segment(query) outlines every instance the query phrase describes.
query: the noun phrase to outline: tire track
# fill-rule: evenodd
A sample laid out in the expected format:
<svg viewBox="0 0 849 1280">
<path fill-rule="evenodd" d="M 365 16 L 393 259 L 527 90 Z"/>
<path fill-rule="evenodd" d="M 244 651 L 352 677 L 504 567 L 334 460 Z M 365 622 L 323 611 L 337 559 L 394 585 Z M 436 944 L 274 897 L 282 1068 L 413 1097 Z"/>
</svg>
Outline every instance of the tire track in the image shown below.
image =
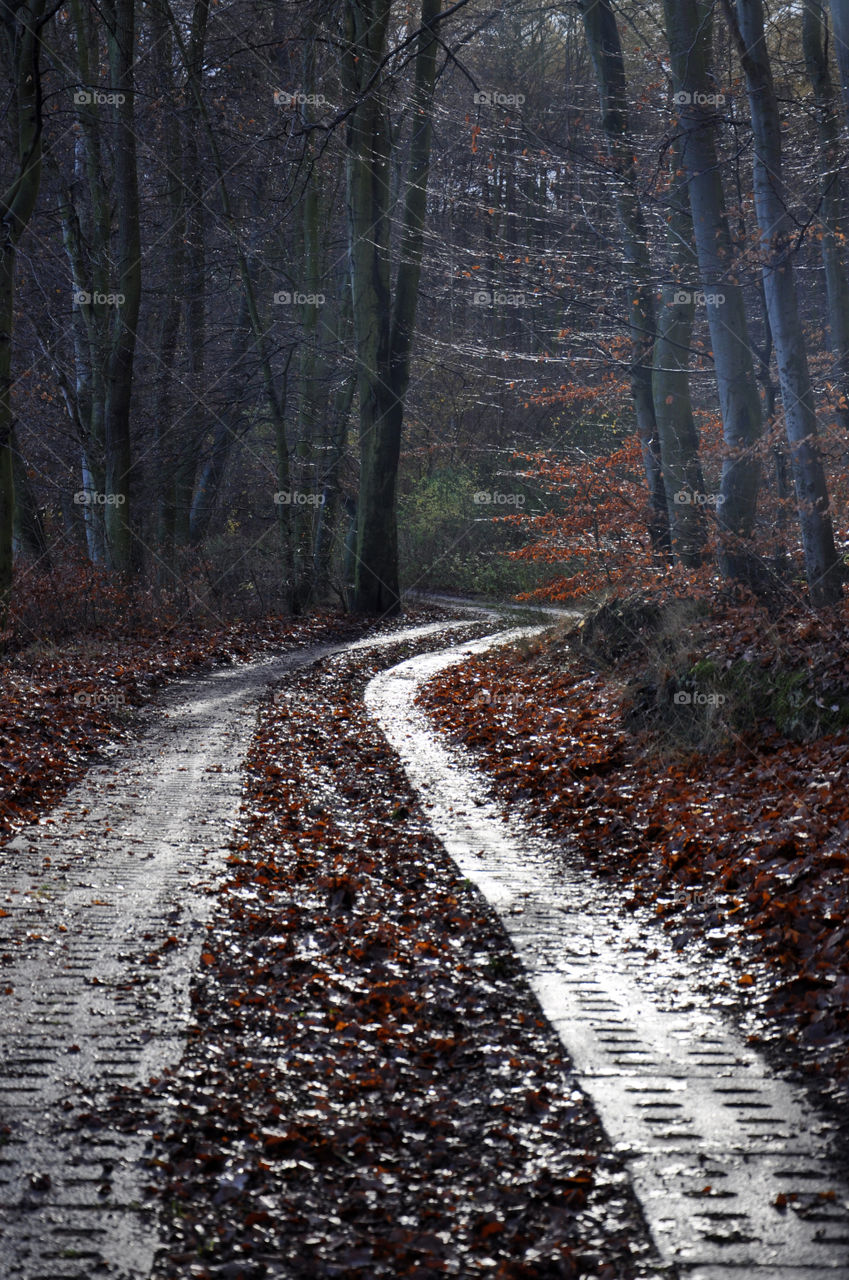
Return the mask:
<svg viewBox="0 0 849 1280">
<path fill-rule="evenodd" d="M 437 623 L 355 642 L 318 647 L 228 670 L 176 687 L 153 713 L 150 730 L 136 747 L 91 770 L 55 811 L 7 844 L 0 867 L 0 958 L 0 1221 L 0 1249 L 7 1276 L 29 1280 L 146 1280 L 160 1242 L 156 1224 L 141 1207 L 149 1154 L 142 1137 L 114 1129 L 108 1120 L 108 1099 L 121 1086 L 142 1084 L 179 1060 L 190 1020 L 189 983 L 198 964 L 241 793 L 241 764 L 254 730 L 257 700 L 268 685 L 296 668 L 344 650 L 380 646 L 472 623 Z"/>
<path fill-rule="evenodd" d="M 706 1003 L 689 962 L 653 933 L 649 944 L 639 933 L 640 926 L 619 910 L 618 895 L 555 850 L 513 831 L 459 751 L 443 745 L 414 701 L 419 686 L 441 670 L 489 646 L 532 633 L 521 629 L 442 652 L 411 659 L 374 678 L 366 691 L 366 703 L 398 754 L 429 812 L 432 827 L 461 870 L 499 912 L 544 1011 L 558 1033 L 615 1146 L 626 1162 L 661 1256 L 674 1272 L 691 1280 L 718 1280 L 748 1272 L 760 1280 L 814 1280 L 849 1276 L 849 1191 L 827 1158 L 831 1128 L 800 1091 L 780 1079 Z"/>
</svg>

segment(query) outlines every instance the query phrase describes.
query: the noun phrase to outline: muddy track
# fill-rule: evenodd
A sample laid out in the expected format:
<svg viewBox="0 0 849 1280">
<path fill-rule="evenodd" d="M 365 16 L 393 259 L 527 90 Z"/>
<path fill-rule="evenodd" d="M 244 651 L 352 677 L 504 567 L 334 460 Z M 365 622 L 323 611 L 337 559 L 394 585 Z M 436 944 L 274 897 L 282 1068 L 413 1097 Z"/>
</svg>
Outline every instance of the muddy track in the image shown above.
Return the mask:
<svg viewBox="0 0 849 1280">
<path fill-rule="evenodd" d="M 849 1277 L 849 1187 L 841 1180 L 831 1156 L 834 1125 L 816 1112 L 802 1091 L 775 1076 L 735 1029 L 718 1016 L 700 990 L 698 971 L 651 926 L 641 925 L 624 908 L 624 894 L 596 879 L 565 852 L 510 824 L 463 753 L 442 741 L 413 701 L 420 686 L 446 667 L 499 642 L 528 633 L 521 630 L 408 660 L 374 678 L 365 701 L 401 758 L 434 830 L 457 865 L 498 911 L 545 1014 L 557 1032 L 618 1153 L 624 1158 L 660 1255 L 673 1272 L 691 1280 L 718 1280 L 747 1273 L 758 1280 L 813 1280 Z"/>
<path fill-rule="evenodd" d="M 443 624 L 292 654 L 184 684 L 166 697 L 140 743 L 91 772 L 54 812 L 7 847 L 0 872 L 0 948 L 3 960 L 0 1054 L 0 1249 L 7 1275 L 29 1280 L 146 1280 L 161 1239 L 141 1206 L 153 1145 L 111 1119 L 109 1099 L 122 1084 L 139 1088 L 180 1059 L 190 1018 L 189 989 L 225 863 L 241 792 L 241 763 L 253 733 L 258 699 L 269 684 L 326 654 L 445 634 L 452 624 Z M 367 699 L 428 807 L 432 826 L 459 867 L 496 907 L 545 1012 L 562 1039 L 617 1151 L 625 1158 L 668 1274 L 702 1280 L 751 1274 L 759 1280 L 808 1280 L 849 1276 L 849 1192 L 835 1177 L 827 1157 L 829 1130 L 802 1096 L 769 1073 L 762 1061 L 707 1006 L 685 961 L 621 913 L 616 894 L 521 832 L 513 832 L 462 759 L 439 743 L 411 701 L 420 682 L 472 649 L 466 645 L 403 663 L 373 680 Z"/>
<path fill-rule="evenodd" d="M 201 941 L 227 855 L 233 820 L 242 794 L 241 764 L 255 727 L 257 702 L 267 686 L 296 668 L 343 650 L 397 643 L 404 631 L 372 639 L 299 651 L 180 684 L 149 714 L 150 726 L 138 744 L 91 771 L 54 812 L 21 833 L 3 852 L 0 870 L 0 951 L 3 960 L 0 1013 L 0 1250 L 6 1275 L 32 1280 L 79 1280 L 95 1276 L 140 1280 L 148 1276 L 159 1241 L 155 1225 L 140 1208 L 145 1175 L 143 1139 L 110 1126 L 107 1101 L 121 1085 L 140 1085 L 180 1059 L 190 1015 L 189 981 L 200 961 Z M 446 631 L 450 623 L 417 630 L 417 635 Z"/>
</svg>

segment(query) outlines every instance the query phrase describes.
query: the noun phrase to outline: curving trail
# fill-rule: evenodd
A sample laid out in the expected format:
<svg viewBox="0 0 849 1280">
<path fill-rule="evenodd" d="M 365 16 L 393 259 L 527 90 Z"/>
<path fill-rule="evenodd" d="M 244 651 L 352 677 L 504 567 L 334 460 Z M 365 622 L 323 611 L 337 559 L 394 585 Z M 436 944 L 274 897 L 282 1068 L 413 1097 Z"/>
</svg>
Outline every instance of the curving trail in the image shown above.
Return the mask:
<svg viewBox="0 0 849 1280">
<path fill-rule="evenodd" d="M 258 700 L 268 685 L 298 667 L 342 651 L 383 646 L 471 624 L 460 622 L 397 631 L 357 642 L 317 647 L 213 674 L 175 687 L 151 714 L 151 724 L 139 744 L 91 771 L 52 814 L 25 830 L 3 850 L 0 872 L 0 1237 L 3 1276 L 34 1280 L 147 1280 L 159 1242 L 156 1224 L 138 1207 L 148 1175 L 144 1140 L 110 1125 L 109 1098 L 119 1086 L 141 1084 L 180 1060 L 190 1016 L 189 988 L 228 851 L 232 823 L 241 797 L 241 764 L 254 730 Z"/>
<path fill-rule="evenodd" d="M 849 1190 L 828 1161 L 829 1125 L 813 1111 L 802 1093 L 771 1073 L 765 1063 L 711 1008 L 699 990 L 696 973 L 655 928 L 650 933 L 619 907 L 624 896 L 569 862 L 562 849 L 547 847 L 509 823 L 461 752 L 442 743 L 414 701 L 419 687 L 440 671 L 489 646 L 530 633 L 521 628 L 448 650 L 410 659 L 372 679 L 365 701 L 400 757 L 427 810 L 431 826 L 461 870 L 498 911 L 542 1007 L 572 1058 L 580 1083 L 593 1100 L 607 1132 L 626 1161 L 661 1257 L 687 1280 L 723 1280 L 750 1274 L 754 1280 L 816 1280 L 849 1277 Z"/>
<path fill-rule="evenodd" d="M 395 631 L 367 640 L 297 652 L 185 683 L 165 698 L 140 743 L 90 772 L 59 808 L 8 846 L 0 866 L 0 1249 L 5 1275 L 23 1280 L 146 1280 L 161 1240 L 140 1206 L 150 1155 L 141 1139 L 110 1120 L 109 1098 L 121 1084 L 140 1085 L 180 1059 L 190 1018 L 189 994 L 241 794 L 241 762 L 253 734 L 258 697 L 286 673 L 330 654 L 446 635 L 461 622 Z M 800 1093 L 777 1078 L 707 1005 L 688 962 L 619 907 L 617 891 L 570 865 L 568 857 L 510 826 L 461 754 L 440 742 L 413 703 L 419 684 L 467 654 L 529 631 L 521 629 L 403 662 L 370 682 L 366 700 L 428 807 L 433 828 L 463 872 L 498 910 L 544 1010 L 557 1030 L 610 1136 L 625 1157 L 668 1274 L 702 1280 L 752 1275 L 754 1280 L 806 1280 L 849 1277 L 849 1194 L 828 1163 L 829 1130 Z"/>
</svg>

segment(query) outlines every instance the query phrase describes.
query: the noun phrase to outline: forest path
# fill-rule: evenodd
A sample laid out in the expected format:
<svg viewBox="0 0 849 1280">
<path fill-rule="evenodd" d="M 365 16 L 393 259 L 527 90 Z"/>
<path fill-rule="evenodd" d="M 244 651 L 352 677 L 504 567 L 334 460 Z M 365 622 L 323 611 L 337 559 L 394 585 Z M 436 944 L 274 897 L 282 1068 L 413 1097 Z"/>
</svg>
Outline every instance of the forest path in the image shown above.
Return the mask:
<svg viewBox="0 0 849 1280">
<path fill-rule="evenodd" d="M 145 1141 L 110 1124 L 109 1099 L 121 1085 L 142 1084 L 179 1060 L 190 1016 L 189 981 L 200 962 L 205 925 L 215 903 L 215 885 L 224 871 L 233 821 L 242 793 L 241 765 L 255 728 L 258 699 L 268 686 L 294 670 L 333 653 L 392 644 L 470 624 L 443 622 L 357 641 L 299 650 L 178 684 L 148 713 L 151 723 L 138 744 L 90 771 L 53 812 L 23 831 L 4 851 L 0 865 L 0 950 L 3 962 L 0 1013 L 0 1251 L 6 1276 L 28 1280 L 137 1279 L 148 1276 L 159 1241 L 154 1223 L 141 1212 Z"/>
<path fill-rule="evenodd" d="M 0 866 L 0 944 L 4 959 L 0 1067 L 0 1250 L 7 1275 L 29 1280 L 143 1280 L 160 1243 L 156 1227 L 140 1207 L 150 1146 L 113 1120 L 108 1100 L 121 1085 L 141 1085 L 179 1060 L 190 1020 L 189 988 L 226 860 L 232 823 L 242 793 L 241 762 L 253 733 L 258 699 L 269 684 L 325 655 L 447 634 L 464 623 L 438 623 L 365 640 L 295 652 L 182 684 L 162 700 L 141 743 L 92 771 L 53 813 L 15 839 Z M 626 1159 L 661 1255 L 689 1280 L 717 1280 L 749 1270 L 764 1280 L 849 1276 L 848 1194 L 826 1159 L 829 1131 L 798 1092 L 776 1078 L 709 1007 L 688 964 L 659 934 L 620 910 L 620 894 L 508 823 L 458 753 L 439 742 L 412 703 L 421 681 L 482 646 L 508 638 L 502 635 L 402 662 L 370 683 L 367 701 L 428 807 L 433 828 L 461 869 L 497 909 L 545 1012 L 559 1034 L 614 1143 Z"/>
<path fill-rule="evenodd" d="M 592 1099 L 616 1150 L 625 1160 L 662 1259 L 690 1280 L 719 1280 L 745 1272 L 765 1280 L 814 1280 L 849 1276 L 849 1191 L 827 1158 L 831 1128 L 798 1090 L 779 1078 L 711 1006 L 690 963 L 657 928 L 623 909 L 626 894 L 594 877 L 560 848 L 549 847 L 508 821 L 462 753 L 441 741 L 413 700 L 422 684 L 445 668 L 489 646 L 529 633 L 521 629 L 408 660 L 372 679 L 365 701 L 404 764 L 410 781 L 424 802 L 430 825 L 460 869 L 499 913 L 545 1014 L 559 1034 L 583 1088 Z"/>
</svg>

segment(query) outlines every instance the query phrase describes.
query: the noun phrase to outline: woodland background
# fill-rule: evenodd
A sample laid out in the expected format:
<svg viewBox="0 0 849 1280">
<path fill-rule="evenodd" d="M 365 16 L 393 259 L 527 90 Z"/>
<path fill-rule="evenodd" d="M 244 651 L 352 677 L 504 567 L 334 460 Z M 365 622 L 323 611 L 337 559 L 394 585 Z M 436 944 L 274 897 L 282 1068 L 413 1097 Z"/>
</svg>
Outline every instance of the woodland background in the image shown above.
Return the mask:
<svg viewBox="0 0 849 1280">
<path fill-rule="evenodd" d="M 498 595 L 538 591 L 561 599 L 622 584 L 686 582 L 686 593 L 724 581 L 825 606 L 839 599 L 847 538 L 846 485 L 849 367 L 846 155 L 849 78 L 845 4 L 680 3 L 560 4 L 368 0 L 184 2 L 7 0 L 1 5 L 6 89 L 0 143 L 3 225 L 0 344 L 0 586 L 7 603 L 7 636 L 74 629 L 141 589 L 183 612 L 297 611 L 330 599 L 373 614 L 395 611 L 401 586 Z"/>
</svg>

